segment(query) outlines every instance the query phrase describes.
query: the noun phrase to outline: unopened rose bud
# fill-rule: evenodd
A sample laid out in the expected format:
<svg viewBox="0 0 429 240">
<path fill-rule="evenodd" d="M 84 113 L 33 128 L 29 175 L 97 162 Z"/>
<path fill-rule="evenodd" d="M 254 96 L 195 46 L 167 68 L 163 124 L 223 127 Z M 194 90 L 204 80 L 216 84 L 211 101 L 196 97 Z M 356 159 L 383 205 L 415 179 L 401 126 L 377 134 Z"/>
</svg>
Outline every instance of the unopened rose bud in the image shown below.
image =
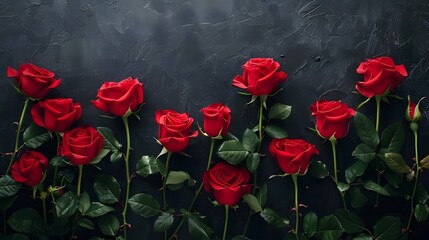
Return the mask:
<svg viewBox="0 0 429 240">
<path fill-rule="evenodd" d="M 425 98 L 421 98 L 418 102 L 417 104 L 414 102 L 410 100 L 410 96 L 408 96 L 408 105 L 406 111 L 405 118 L 406 116 L 407 121 L 412 122 L 418 122 L 422 117 L 422 115 L 419 109 L 419 106 L 420 102 Z M 414 132 L 414 129 L 413 130 Z"/>
</svg>

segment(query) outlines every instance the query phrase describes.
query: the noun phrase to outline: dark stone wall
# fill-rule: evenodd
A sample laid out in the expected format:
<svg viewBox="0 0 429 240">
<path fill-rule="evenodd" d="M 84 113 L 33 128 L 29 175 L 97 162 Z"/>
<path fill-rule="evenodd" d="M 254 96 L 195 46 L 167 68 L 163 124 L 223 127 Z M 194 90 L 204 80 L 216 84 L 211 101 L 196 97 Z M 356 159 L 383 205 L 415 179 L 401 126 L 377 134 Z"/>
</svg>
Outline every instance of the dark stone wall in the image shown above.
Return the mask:
<svg viewBox="0 0 429 240">
<path fill-rule="evenodd" d="M 293 105 L 292 117 L 280 123 L 293 138 L 303 138 L 317 145 L 321 153 L 317 159 L 324 161 L 331 168 L 331 152 L 329 144 L 324 142 L 307 128 L 314 125 L 308 106 L 322 96 L 329 99 L 341 99 L 354 107 L 364 100 L 359 94 L 353 94 L 355 83 L 362 78 L 354 71 L 363 59 L 387 55 L 406 66 L 409 76 L 396 93 L 403 97 L 410 93 L 415 100 L 428 94 L 429 84 L 427 72 L 429 65 L 429 3 L 425 0 L 363 0 L 359 1 L 313 0 L 89 0 L 1 0 L 0 5 L 0 88 L 3 92 L 0 96 L 0 152 L 4 153 L 13 150 L 15 128 L 12 124 L 20 114 L 23 98 L 15 92 L 6 75 L 7 66 L 17 67 L 22 63 L 31 62 L 51 70 L 63 79 L 60 87 L 50 93 L 49 97 L 71 97 L 83 105 L 82 123 L 113 128 L 121 140 L 125 143 L 122 122 L 99 117 L 102 113 L 89 102 L 96 98 L 97 90 L 104 81 L 118 81 L 132 75 L 144 83 L 145 103 L 140 113 L 141 121 L 131 120 L 133 152 L 131 156 L 132 168 L 142 155 L 156 155 L 161 150 L 152 137 L 157 137 L 157 127 L 153 115 L 157 109 L 172 109 L 188 113 L 201 123 L 202 119 L 200 109 L 210 103 L 219 101 L 227 104 L 233 110 L 232 133 L 240 136 L 246 128 L 251 128 L 257 123 L 255 106 L 246 104 L 250 99 L 237 94 L 231 83 L 234 76 L 241 73 L 241 65 L 252 57 L 273 57 L 290 76 L 282 86 L 283 91 L 270 99 L 268 103 L 279 102 Z M 300 201 L 322 217 L 341 205 L 335 188 L 329 180 L 315 180 L 308 176 L 300 178 Z M 261 163 L 259 179 L 267 183 L 269 195 L 267 206 L 276 210 L 284 217 L 292 218 L 290 209 L 293 205 L 293 186 L 290 178 L 268 180 L 268 176 L 281 172 L 268 156 Z M 202 137 L 192 140 L 187 152 L 192 158 L 175 155 L 172 161 L 172 169 L 187 171 L 199 181 L 209 148 L 209 141 Z M 252 221 L 249 235 L 254 239 L 278 239 L 288 231 L 275 229 L 256 217 Z M 134 239 L 158 239 L 159 235 L 151 230 L 154 219 L 145 219 L 129 214 L 134 227 L 130 232 Z M 339 166 L 342 171 L 354 161 L 350 154 L 358 142 L 352 126 L 349 136 L 339 142 Z M 211 208 L 205 194 L 198 199 L 196 209 L 203 209 L 216 232 L 221 232 L 223 225 L 223 208 Z M 131 193 L 146 192 L 160 196 L 161 180 L 157 175 L 145 179 L 138 177 L 133 180 Z M 406 101 L 394 100 L 392 105 L 382 104 L 382 127 L 400 119 L 405 109 Z M 231 212 L 230 232 L 232 237 L 241 232 L 248 212 L 244 205 L 242 209 Z M 381 214 L 400 211 L 404 214 L 408 211 L 408 203 L 398 198 L 384 199 Z M 184 189 L 169 194 L 172 207 L 187 206 L 193 194 L 192 189 Z M 429 154 L 427 144 L 429 140 L 427 102 L 423 102 L 425 117 L 421 125 L 421 157 Z M 111 164 L 106 160 L 101 166 L 102 171 L 113 175 L 123 182 L 124 176 L 122 163 Z M 87 167 L 84 182 L 91 183 L 93 175 L 101 172 L 95 168 Z M 405 148 L 406 160 L 412 157 L 411 134 L 407 131 L 408 144 Z M 360 110 L 374 118 L 374 103 L 370 102 Z M 421 240 L 427 231 L 423 224 L 416 224 L 416 234 Z M 365 216 L 372 216 L 372 205 L 358 212 Z M 7 168 L 7 158 L 2 158 L 0 169 Z M 86 184 L 85 188 L 90 192 L 93 184 Z M 375 219 L 368 217 L 367 222 L 371 225 Z M 188 239 L 185 227 L 182 239 Z M 36 203 L 21 202 L 22 206 Z"/>
</svg>

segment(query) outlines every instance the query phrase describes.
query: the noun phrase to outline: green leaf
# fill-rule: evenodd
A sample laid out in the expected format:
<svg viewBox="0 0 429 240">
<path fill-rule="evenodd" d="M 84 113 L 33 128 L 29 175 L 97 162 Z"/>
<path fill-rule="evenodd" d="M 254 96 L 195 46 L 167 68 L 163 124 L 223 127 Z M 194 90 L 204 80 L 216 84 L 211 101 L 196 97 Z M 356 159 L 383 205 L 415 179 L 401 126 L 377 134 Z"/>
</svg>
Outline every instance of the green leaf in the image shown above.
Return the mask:
<svg viewBox="0 0 429 240">
<path fill-rule="evenodd" d="M 409 173 L 411 172 L 411 168 L 407 165 L 402 157 L 402 155 L 398 153 L 394 153 L 392 152 L 390 153 L 385 153 L 383 159 L 389 169 L 396 173 Z"/>
<path fill-rule="evenodd" d="M 309 212 L 304 216 L 303 221 L 303 229 L 305 234 L 308 239 L 312 238 L 315 233 L 317 229 L 318 222 L 318 218 L 316 214 L 312 212 Z"/>
<path fill-rule="evenodd" d="M 417 188 L 416 191 L 416 198 L 417 202 L 422 203 L 420 204 L 425 204 L 429 198 L 429 197 L 428 193 L 426 189 L 422 183 L 420 183 Z"/>
<path fill-rule="evenodd" d="M 12 214 L 9 218 L 7 222 L 10 227 L 15 231 L 19 233 L 23 233 L 36 235 L 41 235 L 43 236 L 46 232 L 46 227 L 45 223 L 41 217 L 34 209 L 30 208 L 21 208 Z"/>
<path fill-rule="evenodd" d="M 277 228 L 283 228 L 288 226 L 289 221 L 285 219 L 283 219 L 273 210 L 269 208 L 265 208 L 261 213 L 260 211 L 260 216 L 268 223 L 272 225 Z"/>
<path fill-rule="evenodd" d="M 414 215 L 416 219 L 418 222 L 422 222 L 426 220 L 428 218 L 429 210 L 428 206 L 425 204 L 417 204 L 415 207 L 414 211 Z"/>
<path fill-rule="evenodd" d="M 0 198 L 15 196 L 18 192 L 21 185 L 21 184 L 17 182 L 9 175 L 4 175 L 0 177 Z"/>
<path fill-rule="evenodd" d="M 270 109 L 268 115 L 269 120 L 274 119 L 281 119 L 283 120 L 289 117 L 292 109 L 292 106 L 287 105 L 279 103 L 275 103 Z"/>
<path fill-rule="evenodd" d="M 103 216 L 98 219 L 98 225 L 100 230 L 104 235 L 109 236 L 115 236 L 120 226 L 118 219 L 112 214 L 108 214 Z"/>
<path fill-rule="evenodd" d="M 420 168 L 429 169 L 429 155 L 425 157 L 420 161 Z"/>
<path fill-rule="evenodd" d="M 288 133 L 283 129 L 278 126 L 271 124 L 267 126 L 266 125 L 265 130 L 266 134 L 272 138 L 276 139 L 283 138 L 284 138 L 288 137 Z"/>
<path fill-rule="evenodd" d="M 67 218 L 56 218 L 55 216 L 54 221 L 51 225 L 48 226 L 48 231 L 50 236 L 62 237 L 69 233 L 71 225 L 69 219 Z"/>
<path fill-rule="evenodd" d="M 54 167 L 63 167 L 69 165 L 66 162 L 66 158 L 65 158 L 62 156 L 56 155 L 58 156 L 54 156 L 49 162 L 50 165 Z"/>
<path fill-rule="evenodd" d="M 120 193 L 121 191 L 119 182 L 112 176 L 103 174 L 101 175 L 97 175 L 94 182 L 94 190 L 99 200 L 103 203 L 107 204 L 111 204 L 115 203 L 119 201 Z"/>
<path fill-rule="evenodd" d="M 259 165 L 260 161 L 259 153 L 252 153 L 248 155 L 246 159 L 246 166 L 250 173 L 254 173 L 257 169 Z"/>
<path fill-rule="evenodd" d="M 16 195 L 14 196 L 7 197 L 1 198 L 0 199 L 0 211 L 4 211 L 6 210 L 13 205 L 14 202 L 17 197 Z"/>
<path fill-rule="evenodd" d="M 384 175 L 389 184 L 396 188 L 399 188 L 403 180 L 403 175 L 401 174 L 394 173 L 394 172 L 388 169 L 386 169 L 384 173 Z"/>
<path fill-rule="evenodd" d="M 78 220 L 78 225 L 82 227 L 87 229 L 94 230 L 94 225 L 91 220 L 83 218 Z"/>
<path fill-rule="evenodd" d="M 101 149 L 101 150 L 97 156 L 92 160 L 90 164 L 96 164 L 100 162 L 111 150 L 107 149 Z"/>
<path fill-rule="evenodd" d="M 67 192 L 63 195 L 59 197 L 56 201 L 55 209 L 58 217 L 62 217 L 67 218 L 71 216 L 76 212 L 78 205 L 78 198 L 75 194 L 74 192 L 70 191 L 68 192 Z"/>
<path fill-rule="evenodd" d="M 243 197 L 244 202 L 246 202 L 251 209 L 256 212 L 261 212 L 262 210 L 262 208 L 258 200 L 254 195 L 250 194 L 245 194 Z"/>
<path fill-rule="evenodd" d="M 263 207 L 265 205 L 267 197 L 267 185 L 265 184 L 263 185 L 262 185 L 257 193 L 256 197 L 257 197 L 259 204 Z"/>
<path fill-rule="evenodd" d="M 376 154 L 374 149 L 366 144 L 364 143 L 360 143 L 355 149 L 352 154 L 352 156 L 359 160 L 368 164 L 369 163 L 373 160 Z"/>
<path fill-rule="evenodd" d="M 155 220 L 154 225 L 154 230 L 157 232 L 162 232 L 167 230 L 172 224 L 174 220 L 173 214 L 166 212 L 164 213 L 163 213 Z"/>
<path fill-rule="evenodd" d="M 334 240 L 338 239 L 342 235 L 344 231 L 340 223 L 337 218 L 333 215 L 329 215 L 324 217 L 319 220 L 317 230 L 315 234 L 316 237 L 322 240 Z"/>
<path fill-rule="evenodd" d="M 121 149 L 122 145 L 116 138 L 114 133 L 111 129 L 104 127 L 97 127 L 97 131 L 104 137 L 103 148 L 108 149 L 114 151 L 118 151 Z"/>
<path fill-rule="evenodd" d="M 401 231 L 401 223 L 400 218 L 391 216 L 386 216 L 381 218 L 380 218 L 377 222 L 374 227 L 374 237 L 378 240 L 391 240 L 398 239 L 400 235 Z"/>
<path fill-rule="evenodd" d="M 254 152 L 256 151 L 259 144 L 259 139 L 257 135 L 250 129 L 246 129 L 243 135 L 242 139 L 242 143 L 245 149 L 250 152 Z"/>
<path fill-rule="evenodd" d="M 12 235 L 4 236 L 6 237 L 2 239 L 5 240 L 29 240 L 29 237 L 23 234 L 16 233 L 14 234 L 10 234 Z"/>
<path fill-rule="evenodd" d="M 345 170 L 345 178 L 348 183 L 352 183 L 356 178 L 362 176 L 365 172 L 365 171 L 368 166 L 367 164 L 361 161 L 357 161 L 354 163 Z"/>
<path fill-rule="evenodd" d="M 373 238 L 369 235 L 366 233 L 362 233 L 357 236 L 352 239 L 354 240 L 373 240 Z"/>
<path fill-rule="evenodd" d="M 88 193 L 84 192 L 80 195 L 78 203 L 78 209 L 81 213 L 85 213 L 89 208 L 91 203 L 90 204 L 90 199 Z"/>
<path fill-rule="evenodd" d="M 133 212 L 141 216 L 146 218 L 149 217 L 156 215 L 160 212 L 160 206 L 159 204 L 153 196 L 147 194 L 141 193 L 137 194 L 130 198 L 128 202 Z"/>
<path fill-rule="evenodd" d="M 364 187 L 369 190 L 373 191 L 385 196 L 390 196 L 389 192 L 386 191 L 383 187 L 376 183 L 372 181 L 365 181 L 364 183 Z"/>
<path fill-rule="evenodd" d="M 385 129 L 382 134 L 381 137 L 380 147 L 388 150 L 386 151 L 388 152 L 392 152 L 399 153 L 401 150 L 405 140 L 405 132 L 404 130 L 401 122 L 397 122 L 393 124 L 392 124 Z"/>
<path fill-rule="evenodd" d="M 309 175 L 315 178 L 322 179 L 330 175 L 327 169 L 325 164 L 320 161 L 311 161 L 308 170 Z"/>
<path fill-rule="evenodd" d="M 113 151 L 110 156 L 110 161 L 112 162 L 116 162 L 120 160 L 123 156 L 123 153 L 119 151 Z"/>
<path fill-rule="evenodd" d="M 221 158 L 225 160 L 229 163 L 234 165 L 238 164 L 244 160 L 247 156 L 248 152 L 244 146 L 238 141 L 233 140 L 229 140 L 222 143 L 222 144 L 217 152 L 217 155 Z"/>
<path fill-rule="evenodd" d="M 379 142 L 379 137 L 374 125 L 370 119 L 369 121 L 369 118 L 363 114 L 357 111 L 354 120 L 356 128 L 356 132 L 361 141 L 372 147 L 374 149 L 378 146 Z"/>
<path fill-rule="evenodd" d="M 106 213 L 114 211 L 115 210 L 111 207 L 107 206 L 102 203 L 98 202 L 93 202 L 85 213 L 86 216 L 93 217 L 98 217 L 106 214 Z"/>
<path fill-rule="evenodd" d="M 168 176 L 167 175 L 167 172 L 165 166 L 162 162 L 161 160 L 157 159 L 156 161 L 160 174 L 164 177 Z"/>
<path fill-rule="evenodd" d="M 204 219 L 200 216 L 198 214 L 192 213 L 185 211 L 181 211 L 183 212 L 188 223 L 188 230 L 191 235 L 196 239 L 203 240 L 211 240 L 214 233 L 212 229 L 203 221 Z"/>
<path fill-rule="evenodd" d="M 170 185 L 181 184 L 186 181 L 190 179 L 192 179 L 191 178 L 188 173 L 187 173 L 183 171 L 170 171 L 168 174 L 166 182 L 166 185 Z"/>
<path fill-rule="evenodd" d="M 360 208 L 367 204 L 368 199 L 361 191 L 359 187 L 355 186 L 356 187 L 352 187 L 349 192 L 350 199 L 350 203 L 353 208 Z"/>
<path fill-rule="evenodd" d="M 350 185 L 346 183 L 340 182 L 339 182 L 337 186 L 337 187 L 340 192 L 344 192 L 348 190 L 350 187 Z"/>
<path fill-rule="evenodd" d="M 136 169 L 137 174 L 138 174 L 143 177 L 147 177 L 148 176 L 159 172 L 159 170 L 156 157 L 151 156 L 142 156 L 139 160 L 137 164 Z"/>
<path fill-rule="evenodd" d="M 23 136 L 24 145 L 28 147 L 29 148 L 34 149 L 42 145 L 51 139 L 51 137 L 47 131 L 47 130 L 32 123 L 28 128 L 24 131 Z"/>
<path fill-rule="evenodd" d="M 347 210 L 342 209 L 338 209 L 336 210 L 335 211 L 335 215 L 343 228 L 347 233 L 358 233 L 362 232 L 365 228 L 365 226 L 363 222 L 359 217 L 359 216 L 352 212 Z"/>
</svg>

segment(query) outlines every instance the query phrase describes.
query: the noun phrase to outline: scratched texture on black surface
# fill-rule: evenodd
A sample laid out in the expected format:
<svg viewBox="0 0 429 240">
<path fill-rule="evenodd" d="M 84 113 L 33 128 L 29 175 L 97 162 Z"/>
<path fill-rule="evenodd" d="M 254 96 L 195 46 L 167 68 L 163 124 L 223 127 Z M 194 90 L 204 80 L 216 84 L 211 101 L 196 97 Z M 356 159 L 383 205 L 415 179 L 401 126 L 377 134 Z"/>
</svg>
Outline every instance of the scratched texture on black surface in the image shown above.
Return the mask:
<svg viewBox="0 0 429 240">
<path fill-rule="evenodd" d="M 356 82 L 362 78 L 354 72 L 358 64 L 366 58 L 387 55 L 406 66 L 409 76 L 396 93 L 404 97 L 410 93 L 415 100 L 428 95 L 429 84 L 427 72 L 429 65 L 429 2 L 425 0 L 346 0 L 342 1 L 332 0 L 140 0 L 1 0 L 0 5 L 0 68 L 1 74 L 0 117 L 0 152 L 5 153 L 13 149 L 14 127 L 22 107 L 23 97 L 15 93 L 6 74 L 7 66 L 17 67 L 22 63 L 31 62 L 51 70 L 64 80 L 59 88 L 50 93 L 49 97 L 72 97 L 83 105 L 82 123 L 113 128 L 121 141 L 125 142 L 121 122 L 100 117 L 101 112 L 91 105 L 90 100 L 95 99 L 98 87 L 105 81 L 118 81 L 129 76 L 136 77 L 144 83 L 145 99 L 140 122 L 132 120 L 132 169 L 140 156 L 148 154 L 155 155 L 161 150 L 152 138 L 158 135 L 153 113 L 158 109 L 172 109 L 182 112 L 187 112 L 199 122 L 203 120 L 199 109 L 210 103 L 219 101 L 228 104 L 233 112 L 232 133 L 240 136 L 246 127 L 252 128 L 256 123 L 256 107 L 246 104 L 249 98 L 237 94 L 231 83 L 234 76 L 241 73 L 241 65 L 251 57 L 273 57 L 290 76 L 281 87 L 285 90 L 268 101 L 294 105 L 291 117 L 281 124 L 293 138 L 303 138 L 317 145 L 322 155 L 316 158 L 326 162 L 331 169 L 331 151 L 329 146 L 307 129 L 314 124 L 309 112 L 309 105 L 321 96 L 331 99 L 341 99 L 354 107 L 364 100 L 361 96 L 352 93 Z M 281 173 L 271 158 L 267 157 L 261 162 L 259 179 L 268 183 L 268 206 L 287 218 L 294 218 L 289 209 L 293 206 L 293 187 L 290 178 L 268 180 L 269 175 Z M 328 180 L 315 180 L 308 176 L 300 178 L 300 201 L 321 216 L 328 214 L 341 205 L 335 188 Z M 171 169 L 187 171 L 199 181 L 209 148 L 208 139 L 201 137 L 192 140 L 187 152 L 194 158 L 174 156 Z M 249 234 L 254 239 L 280 239 L 288 230 L 278 230 L 266 224 L 258 217 L 253 217 Z M 145 219 L 129 214 L 134 227 L 130 232 L 132 239 L 157 239 L 160 235 L 152 232 L 153 219 Z M 212 208 L 205 193 L 197 202 L 196 208 L 204 211 L 216 232 L 221 232 L 223 225 L 223 208 Z M 358 142 L 352 126 L 349 137 L 339 142 L 339 168 L 343 171 L 354 160 L 349 156 Z M 146 192 L 159 196 L 161 181 L 157 175 L 144 179 L 138 177 L 133 180 L 131 193 Z M 402 117 L 407 102 L 395 100 L 393 105 L 382 105 L 382 127 Z M 246 206 L 231 213 L 230 230 L 231 236 L 241 233 L 248 211 Z M 187 206 L 194 191 L 185 188 L 168 194 L 172 207 Z M 422 102 L 426 117 L 421 126 L 421 156 L 428 155 L 429 132 L 427 102 Z M 389 197 L 382 208 L 383 213 L 398 212 L 407 214 L 408 202 Z M 101 165 L 103 171 L 113 175 L 123 183 L 124 176 L 122 163 L 111 164 L 107 161 Z M 424 224 L 415 224 L 416 239 L 421 239 L 428 231 Z M 100 173 L 98 169 L 87 167 L 84 181 L 90 183 L 94 174 Z M 375 103 L 371 102 L 360 110 L 373 117 Z M 357 211 L 364 216 L 371 216 L 372 206 Z M 188 239 L 187 231 L 184 227 L 181 232 L 182 239 Z M 411 157 L 412 147 L 409 143 L 404 149 Z M 20 201 L 21 206 L 33 206 L 33 202 Z M 7 160 L 3 157 L 0 168 L 5 169 Z M 91 192 L 92 184 L 86 184 L 84 188 Z M 374 220 L 367 217 L 366 222 L 372 225 Z M 429 182 L 427 177 L 422 181 Z"/>
</svg>

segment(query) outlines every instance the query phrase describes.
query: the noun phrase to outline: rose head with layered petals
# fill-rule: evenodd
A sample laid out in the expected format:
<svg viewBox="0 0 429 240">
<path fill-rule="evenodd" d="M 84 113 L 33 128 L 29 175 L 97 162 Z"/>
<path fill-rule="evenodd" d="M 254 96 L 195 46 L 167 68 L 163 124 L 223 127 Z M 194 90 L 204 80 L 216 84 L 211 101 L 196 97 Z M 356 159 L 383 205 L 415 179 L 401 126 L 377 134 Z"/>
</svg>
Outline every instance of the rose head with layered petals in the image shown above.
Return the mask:
<svg viewBox="0 0 429 240">
<path fill-rule="evenodd" d="M 348 134 L 349 124 L 350 118 L 356 115 L 356 112 L 352 108 L 348 108 L 348 106 L 340 101 L 335 101 L 319 100 L 311 105 L 310 110 L 312 115 L 316 117 L 316 128 L 320 136 L 326 139 L 330 139 L 333 135 L 337 140 L 344 137 Z"/>
<path fill-rule="evenodd" d="M 139 82 L 136 78 L 130 77 L 119 82 L 105 82 L 98 91 L 97 96 L 97 100 L 93 100 L 92 102 L 94 106 L 103 111 L 117 116 L 124 116 L 130 114 L 138 108 L 140 104 L 142 104 L 144 99 L 143 84 Z"/>
<path fill-rule="evenodd" d="M 221 103 L 214 103 L 200 110 L 203 114 L 204 118 L 204 123 L 203 127 L 205 134 L 213 138 L 220 136 L 223 137 L 228 133 L 230 125 L 231 117 L 231 111 L 228 107 Z"/>
<path fill-rule="evenodd" d="M 203 174 L 203 185 L 205 190 L 213 195 L 217 202 L 221 205 L 225 205 L 232 206 L 236 204 L 241 199 L 243 195 L 247 194 L 251 191 L 251 187 L 248 183 L 250 176 L 250 174 L 246 168 L 231 165 L 224 162 L 220 162 L 210 169 Z"/>
<path fill-rule="evenodd" d="M 18 85 L 18 88 L 27 96 L 32 99 L 40 99 L 46 96 L 50 90 L 56 88 L 61 83 L 61 79 L 55 79 L 53 73 L 46 69 L 42 68 L 30 63 L 23 64 L 16 70 L 11 67 L 8 67 L 7 72 L 7 77 L 14 77 Z"/>
<path fill-rule="evenodd" d="M 72 98 L 57 98 L 55 99 L 47 99 L 39 101 L 34 105 L 32 106 L 31 111 L 32 118 L 35 124 L 46 129 L 50 131 L 57 132 L 62 132 L 66 130 L 72 126 L 72 124 L 80 118 L 82 114 L 82 109 L 79 103 L 74 104 Z"/>
<path fill-rule="evenodd" d="M 11 167 L 11 174 L 13 179 L 17 182 L 23 183 L 28 186 L 33 187 L 39 184 L 43 178 L 46 170 L 48 167 L 48 159 L 42 153 L 35 151 L 30 150 L 24 153 L 18 161 L 14 163 Z"/>
<path fill-rule="evenodd" d="M 358 74 L 364 74 L 364 81 L 356 83 L 356 90 L 364 96 L 370 98 L 374 96 L 380 96 L 384 94 L 387 94 L 392 91 L 402 82 L 404 78 L 408 76 L 407 72 L 404 65 L 395 65 L 394 61 L 389 57 L 384 56 L 373 59 L 368 59 L 364 62 L 360 63 L 359 67 L 356 70 Z"/>
<path fill-rule="evenodd" d="M 63 136 L 62 143 L 60 151 L 61 155 L 69 159 L 72 164 L 77 165 L 83 165 L 88 164 L 99 154 L 103 147 L 103 142 L 104 138 L 96 129 L 90 126 L 81 126 L 65 132 Z"/>
<path fill-rule="evenodd" d="M 193 122 L 193 118 L 189 117 L 187 113 L 178 113 L 172 110 L 158 110 L 155 115 L 156 121 L 159 126 L 158 139 L 163 146 L 170 152 L 181 152 L 187 147 L 189 143 L 189 138 L 198 136 L 198 131 L 191 132 L 191 127 Z"/>
<path fill-rule="evenodd" d="M 298 139 L 290 139 L 284 138 L 282 139 L 274 139 L 270 142 L 269 149 L 270 154 L 274 157 L 278 164 L 281 169 L 287 174 L 297 174 L 304 175 L 307 171 L 311 158 L 313 154 L 319 154 L 319 152 L 315 146 L 309 143 L 304 140 Z"/>
<path fill-rule="evenodd" d="M 268 95 L 272 93 L 280 82 L 285 81 L 288 75 L 283 71 L 280 70 L 280 64 L 271 58 L 252 58 L 243 65 L 243 72 L 242 76 L 238 75 L 233 79 L 232 85 L 245 90 L 254 96 Z"/>
</svg>

